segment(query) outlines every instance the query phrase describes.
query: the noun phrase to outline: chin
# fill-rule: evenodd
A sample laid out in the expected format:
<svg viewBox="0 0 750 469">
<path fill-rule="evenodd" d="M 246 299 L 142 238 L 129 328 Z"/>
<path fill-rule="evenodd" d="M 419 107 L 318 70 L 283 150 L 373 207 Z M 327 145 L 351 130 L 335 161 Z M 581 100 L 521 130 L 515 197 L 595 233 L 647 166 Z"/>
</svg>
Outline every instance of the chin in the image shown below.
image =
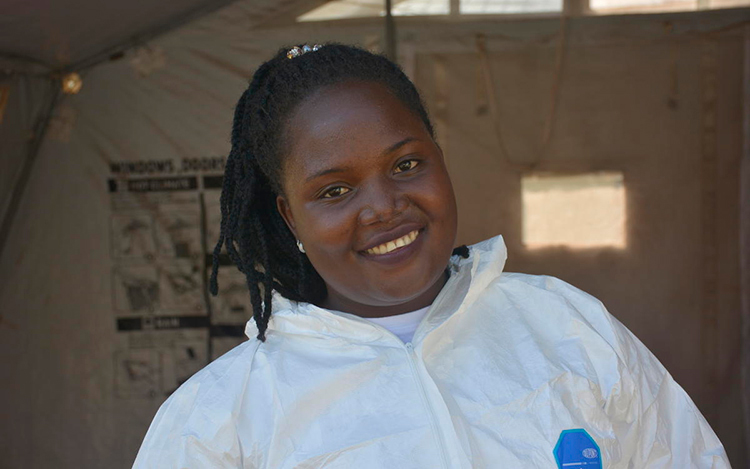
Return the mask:
<svg viewBox="0 0 750 469">
<path fill-rule="evenodd" d="M 420 278 L 414 275 L 405 275 L 404 278 L 391 278 L 387 284 L 380 283 L 373 286 L 369 295 L 370 302 L 363 301 L 363 303 L 370 303 L 374 306 L 392 306 L 407 303 L 418 299 L 432 290 L 438 282 L 442 281 L 445 270 L 445 266 L 429 270 L 433 273 L 428 276 L 425 275 Z M 427 271 L 421 270 L 422 275 Z"/>
</svg>

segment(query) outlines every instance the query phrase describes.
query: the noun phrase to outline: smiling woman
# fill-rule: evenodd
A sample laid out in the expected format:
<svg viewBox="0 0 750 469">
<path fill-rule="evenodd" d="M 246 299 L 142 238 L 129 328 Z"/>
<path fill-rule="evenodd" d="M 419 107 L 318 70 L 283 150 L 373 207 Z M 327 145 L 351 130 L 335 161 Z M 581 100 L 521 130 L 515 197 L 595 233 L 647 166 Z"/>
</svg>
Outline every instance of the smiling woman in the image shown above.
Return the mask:
<svg viewBox="0 0 750 469">
<path fill-rule="evenodd" d="M 292 233 L 305 245 L 308 258 L 325 282 L 327 295 L 319 304 L 325 308 L 352 313 L 364 317 L 381 317 L 410 312 L 430 305 L 445 283 L 445 271 L 455 240 L 457 227 L 455 198 L 441 152 L 424 122 L 404 105 L 384 86 L 373 82 L 349 81 L 320 89 L 302 102 L 289 119 L 288 150 L 284 154 L 283 194 L 277 197 L 279 211 Z"/>
<path fill-rule="evenodd" d="M 390 316 L 430 305 L 445 281 L 445 270 L 456 235 L 455 201 L 441 152 L 434 140 L 433 129 L 416 88 L 396 65 L 380 56 L 347 46 L 330 44 L 317 50 L 285 49 L 259 68 L 236 108 L 231 155 L 227 163 L 222 200 L 221 236 L 215 250 L 211 290 L 217 292 L 216 275 L 221 248 L 225 244 L 230 258 L 247 277 L 259 339 L 263 341 L 272 309 L 272 290 L 276 290 L 285 297 L 364 316 Z M 418 235 L 410 245 L 385 254 L 380 247 L 414 232 Z M 298 252 L 294 245 L 302 246 L 305 252 Z"/>
<path fill-rule="evenodd" d="M 457 228 L 456 204 L 451 183 L 427 113 L 415 88 L 399 68 L 386 59 L 354 47 L 332 44 L 284 49 L 259 68 L 237 106 L 221 200 L 222 218 L 210 288 L 217 294 L 217 272 L 222 246 L 246 278 L 255 317 L 247 325 L 248 340 L 209 365 L 181 386 L 159 409 L 137 457 L 134 467 L 359 468 L 444 468 L 553 467 L 564 468 L 729 467 L 723 447 L 690 399 L 653 355 L 592 297 L 555 278 L 503 273 L 506 251 L 501 236 L 472 246 L 453 249 Z"/>
</svg>

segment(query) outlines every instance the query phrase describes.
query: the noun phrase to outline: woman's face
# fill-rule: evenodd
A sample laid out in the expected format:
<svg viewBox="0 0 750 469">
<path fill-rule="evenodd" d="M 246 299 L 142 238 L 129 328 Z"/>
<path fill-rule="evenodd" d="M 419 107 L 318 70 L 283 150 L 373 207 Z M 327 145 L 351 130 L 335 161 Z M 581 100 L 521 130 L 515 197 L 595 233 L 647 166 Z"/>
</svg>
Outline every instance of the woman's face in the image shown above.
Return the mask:
<svg viewBox="0 0 750 469">
<path fill-rule="evenodd" d="M 368 82 L 348 82 L 322 88 L 306 99 L 294 110 L 287 124 L 282 186 L 285 194 L 277 199 L 279 211 L 294 234 L 304 245 L 308 258 L 327 285 L 328 297 L 324 306 L 366 316 L 384 316 L 413 310 L 431 304 L 445 281 L 444 272 L 455 242 L 457 223 L 455 198 L 441 151 L 431 137 L 420 118 L 407 108 L 382 85 Z"/>
</svg>

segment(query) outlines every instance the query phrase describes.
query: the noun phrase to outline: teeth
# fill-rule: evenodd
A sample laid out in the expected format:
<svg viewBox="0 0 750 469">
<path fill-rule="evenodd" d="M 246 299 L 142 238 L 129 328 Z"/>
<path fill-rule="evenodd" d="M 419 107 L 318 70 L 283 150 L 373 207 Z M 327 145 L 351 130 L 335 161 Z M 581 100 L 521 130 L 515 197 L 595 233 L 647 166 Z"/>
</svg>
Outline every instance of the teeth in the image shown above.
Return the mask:
<svg viewBox="0 0 750 469">
<path fill-rule="evenodd" d="M 366 252 L 370 254 L 381 255 L 391 252 L 401 247 L 407 246 L 413 242 L 418 236 L 418 230 L 415 230 L 402 237 L 395 240 L 389 241 L 378 246 L 368 249 Z"/>
</svg>

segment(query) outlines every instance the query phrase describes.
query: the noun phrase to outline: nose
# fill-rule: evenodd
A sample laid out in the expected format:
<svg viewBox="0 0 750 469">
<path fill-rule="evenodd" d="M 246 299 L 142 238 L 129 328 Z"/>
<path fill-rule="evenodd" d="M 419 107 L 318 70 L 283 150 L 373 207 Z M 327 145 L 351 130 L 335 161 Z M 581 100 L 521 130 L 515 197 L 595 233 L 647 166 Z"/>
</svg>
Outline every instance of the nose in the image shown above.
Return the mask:
<svg viewBox="0 0 750 469">
<path fill-rule="evenodd" d="M 363 204 L 360 210 L 358 220 L 361 225 L 369 225 L 377 223 L 386 223 L 395 218 L 407 209 L 409 202 L 408 198 L 396 185 L 383 180 L 378 180 L 360 188 L 366 192 L 361 198 Z"/>
</svg>

